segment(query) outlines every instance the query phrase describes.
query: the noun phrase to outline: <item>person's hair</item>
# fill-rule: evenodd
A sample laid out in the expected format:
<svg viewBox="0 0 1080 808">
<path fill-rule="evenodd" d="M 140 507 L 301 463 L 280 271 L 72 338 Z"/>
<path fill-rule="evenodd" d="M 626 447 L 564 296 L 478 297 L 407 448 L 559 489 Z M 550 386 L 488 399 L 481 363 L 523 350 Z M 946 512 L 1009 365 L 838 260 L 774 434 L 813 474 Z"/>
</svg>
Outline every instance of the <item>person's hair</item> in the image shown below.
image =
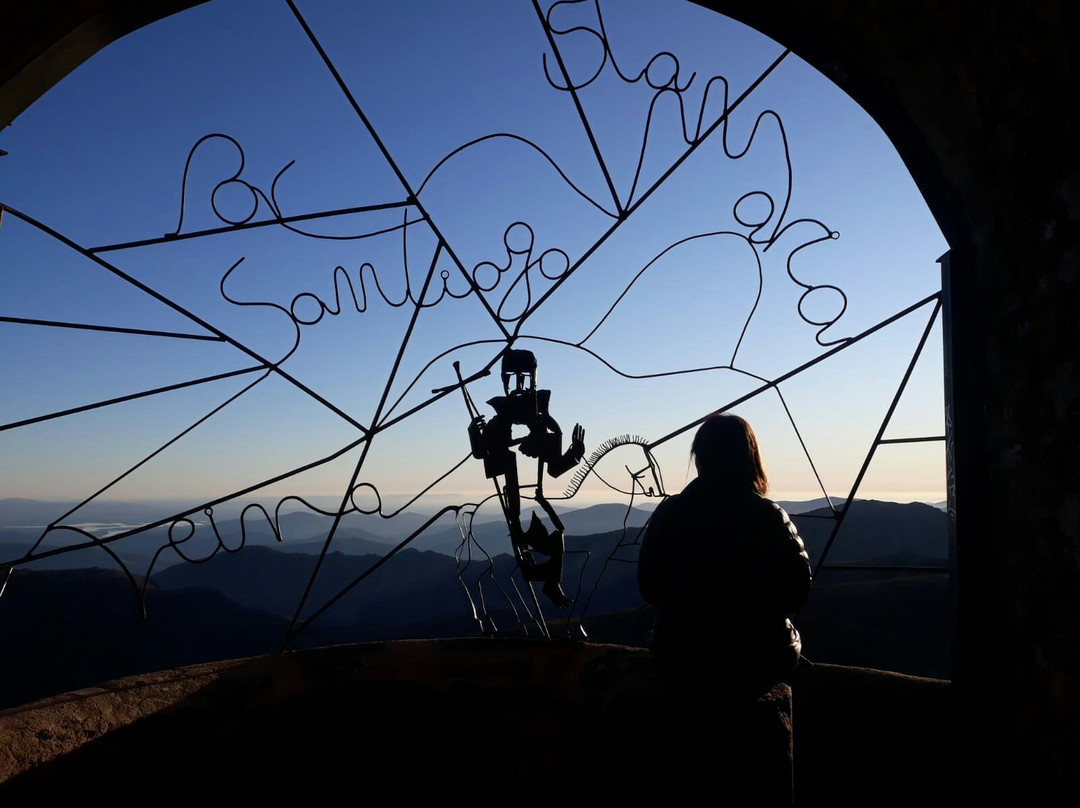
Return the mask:
<svg viewBox="0 0 1080 808">
<path fill-rule="evenodd" d="M 696 433 L 691 446 L 691 454 L 697 465 L 700 476 L 725 487 L 744 490 L 749 489 L 763 496 L 768 492 L 768 482 L 755 433 L 749 424 L 739 416 L 727 413 L 714 413 L 706 418 Z"/>
</svg>

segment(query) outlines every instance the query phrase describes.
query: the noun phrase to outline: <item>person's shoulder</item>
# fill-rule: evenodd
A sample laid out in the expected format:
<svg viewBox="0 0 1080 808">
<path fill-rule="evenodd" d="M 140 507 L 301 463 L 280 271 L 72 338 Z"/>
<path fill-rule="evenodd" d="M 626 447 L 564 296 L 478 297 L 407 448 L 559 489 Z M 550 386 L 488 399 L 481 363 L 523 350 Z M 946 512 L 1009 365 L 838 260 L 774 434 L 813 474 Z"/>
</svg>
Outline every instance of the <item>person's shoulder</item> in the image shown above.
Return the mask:
<svg viewBox="0 0 1080 808">
<path fill-rule="evenodd" d="M 769 510 L 781 518 L 785 521 L 789 521 L 789 516 L 783 507 L 775 501 L 763 496 L 758 496 L 759 499 L 762 504 L 762 507 Z"/>
<path fill-rule="evenodd" d="M 676 494 L 664 497 L 655 507 L 650 521 L 655 521 L 658 517 L 662 518 L 669 515 L 678 509 L 681 495 Z"/>
<path fill-rule="evenodd" d="M 750 502 L 752 510 L 762 518 L 775 523 L 787 526 L 792 524 L 788 513 L 776 502 L 764 496 L 754 493 Z"/>
<path fill-rule="evenodd" d="M 689 514 L 693 509 L 689 507 L 691 503 L 685 488 L 681 493 L 666 496 L 657 504 L 648 520 L 647 526 L 654 532 L 684 524 Z"/>
<path fill-rule="evenodd" d="M 786 513 L 779 504 L 766 496 L 759 494 L 755 492 L 751 492 L 747 498 L 753 507 L 764 512 L 775 513 L 773 512 Z"/>
</svg>

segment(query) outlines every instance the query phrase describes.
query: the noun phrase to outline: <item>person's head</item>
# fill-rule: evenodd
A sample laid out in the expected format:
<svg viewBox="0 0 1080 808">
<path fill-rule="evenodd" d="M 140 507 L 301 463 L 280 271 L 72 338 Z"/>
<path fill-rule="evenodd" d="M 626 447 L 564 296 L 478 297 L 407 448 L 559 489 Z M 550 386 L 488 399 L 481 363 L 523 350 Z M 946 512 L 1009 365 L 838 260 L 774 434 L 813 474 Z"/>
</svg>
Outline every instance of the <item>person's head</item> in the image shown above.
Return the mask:
<svg viewBox="0 0 1080 808">
<path fill-rule="evenodd" d="M 699 428 L 692 443 L 691 454 L 694 459 L 699 476 L 734 489 L 751 490 L 764 496 L 768 489 L 768 482 L 755 434 L 750 425 L 743 418 L 727 413 L 716 413 L 708 417 Z"/>
</svg>

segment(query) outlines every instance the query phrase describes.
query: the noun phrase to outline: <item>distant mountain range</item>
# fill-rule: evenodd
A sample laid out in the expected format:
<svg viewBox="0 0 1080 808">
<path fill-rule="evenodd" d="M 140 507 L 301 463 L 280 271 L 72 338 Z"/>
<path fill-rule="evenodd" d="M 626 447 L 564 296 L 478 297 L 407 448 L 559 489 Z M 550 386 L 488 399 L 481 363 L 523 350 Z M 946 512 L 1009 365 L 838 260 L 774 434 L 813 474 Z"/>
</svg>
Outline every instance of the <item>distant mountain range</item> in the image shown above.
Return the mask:
<svg viewBox="0 0 1080 808">
<path fill-rule="evenodd" d="M 270 546 L 290 552 L 320 552 L 333 521 L 332 517 L 306 511 L 283 513 L 279 518 L 280 543 L 266 517 L 251 509 L 242 522 L 235 518 L 214 521 L 218 534 L 227 547 L 251 546 Z M 405 511 L 388 520 L 377 515 L 351 513 L 342 518 L 330 549 L 351 555 L 384 554 L 430 520 L 428 515 Z M 64 512 L 61 505 L 23 500 L 0 500 L 0 563 L 18 559 L 35 543 L 42 528 L 1 526 L 33 523 L 34 518 L 49 520 Z M 649 511 L 617 504 L 602 504 L 579 509 L 559 508 L 569 535 L 587 535 L 621 529 L 624 519 L 632 529 L 642 527 L 650 515 Z M 109 545 L 134 570 L 145 571 L 156 550 L 167 543 L 168 528 L 163 526 Z M 462 536 L 451 514 L 446 514 L 409 544 L 412 549 L 432 551 L 453 556 L 462 544 Z M 115 568 L 115 562 L 100 549 L 92 548 L 35 562 L 34 569 Z M 508 550 L 508 534 L 503 518 L 485 514 L 473 521 L 474 538 L 491 553 Z M 215 531 L 205 516 L 194 518 L 198 531 L 182 549 L 192 558 L 210 554 L 216 543 Z M 73 531 L 61 530 L 50 532 L 40 549 L 45 550 L 87 542 L 87 538 Z M 98 536 L 109 536 L 116 522 L 85 522 L 72 523 Z M 164 551 L 154 568 L 163 568 L 182 561 L 173 550 Z M 147 514 L 138 510 L 120 511 L 111 516 L 129 518 Z M 153 516 L 160 519 L 160 509 Z M 95 514 L 105 519 L 105 512 Z"/>
<path fill-rule="evenodd" d="M 856 499 L 852 504 L 839 529 L 828 557 L 830 563 L 851 563 L 883 556 L 933 558 L 938 563 L 944 563 L 948 557 L 947 516 L 939 508 L 922 503 L 898 503 Z M 836 523 L 835 513 L 826 507 L 807 512 L 803 517 L 793 517 L 813 562 L 817 562 Z"/>
<path fill-rule="evenodd" d="M 113 501 L 92 501 L 76 509 L 79 503 L 72 501 L 45 501 L 21 498 L 0 498 L 0 526 L 45 526 L 69 511 L 75 511 L 64 523 L 83 524 L 114 524 L 135 525 L 150 524 L 173 514 L 196 508 L 192 518 L 197 521 L 203 518 L 197 501 L 179 500 L 151 500 L 131 502 Z M 444 507 L 469 501 L 468 497 L 461 495 L 454 497 L 424 497 L 424 503 L 419 503 L 405 511 L 418 525 Z M 353 520 L 376 533 L 380 532 L 374 525 L 387 525 L 393 522 L 380 516 L 355 513 L 347 516 L 346 520 Z M 312 512 L 299 502 L 290 501 L 282 508 L 285 514 L 299 513 L 314 519 L 330 519 Z M 332 513 L 340 503 L 340 498 L 320 496 L 307 498 L 314 505 Z M 229 513 L 237 514 L 248 505 L 263 504 L 273 513 L 273 506 L 260 500 L 237 500 L 229 503 Z M 560 503 L 554 507 L 561 513 L 581 510 L 581 505 Z M 495 508 L 488 508 L 483 519 L 494 519 Z M 387 505 L 386 509 L 391 512 L 397 509 Z M 645 509 L 651 509 L 647 501 Z"/>
<path fill-rule="evenodd" d="M 179 563 L 171 549 L 154 569 L 148 599 L 149 623 L 140 622 L 128 580 L 117 569 L 48 569 L 61 564 L 116 566 L 100 548 L 72 553 L 16 569 L 0 602 L 0 638 L 11 662 L 0 667 L 0 708 L 126 674 L 213 659 L 271 652 L 279 647 L 323 548 L 327 518 L 300 512 L 282 518 L 285 541 L 278 544 L 264 520 L 248 520 L 247 546 L 198 564 Z M 486 606 L 483 629 L 514 633 L 536 607 L 521 584 L 501 520 L 487 520 L 474 525 L 475 536 L 490 559 L 475 545 L 453 558 L 462 538 L 451 520 L 436 525 L 416 543 L 384 561 L 396 538 L 370 529 L 388 525 L 359 520 L 343 526 L 324 560 L 301 615 L 302 620 L 340 593 L 346 593 L 298 638 L 301 646 L 407 637 L 475 635 Z M 810 659 L 883 667 L 923 675 L 948 676 L 950 603 L 948 576 L 825 570 L 817 578 L 811 600 L 799 619 Z M 592 639 L 646 644 L 652 611 L 644 608 L 636 587 L 637 538 L 649 512 L 617 505 L 600 505 L 568 512 L 563 517 L 568 529 L 563 586 L 576 600 L 570 612 L 555 609 L 540 596 L 541 609 L 558 632 L 560 618 L 577 618 L 588 605 L 584 626 Z M 936 506 L 856 500 L 853 504 L 829 554 L 832 562 L 856 565 L 944 566 L 947 556 L 946 516 Z M 795 519 L 813 560 L 818 559 L 834 523 L 832 510 L 819 508 Z M 19 557 L 38 532 L 7 528 L 0 532 L 0 562 Z M 154 550 L 165 538 L 161 527 L 148 543 L 124 556 L 139 577 Z M 240 524 L 234 520 L 217 524 L 229 548 L 239 547 Z M 403 525 L 423 524 L 423 516 L 404 514 Z"/>
<path fill-rule="evenodd" d="M 829 562 L 849 563 L 883 555 L 931 558 L 942 564 L 948 557 L 945 516 L 939 507 L 918 503 L 897 503 L 857 499 L 850 508 L 830 550 Z M 281 514 L 279 522 L 281 542 L 264 516 L 253 510 L 243 519 L 216 520 L 213 527 L 204 516 L 192 538 L 181 546 L 188 558 L 205 558 L 213 552 L 219 535 L 226 548 L 269 547 L 288 553 L 321 553 L 333 519 L 307 510 Z M 384 555 L 431 518 L 408 510 L 388 520 L 375 515 L 348 514 L 341 521 L 329 551 L 350 556 Z M 651 517 L 651 510 L 619 504 L 603 504 L 577 509 L 564 509 L 561 515 L 569 536 L 589 536 L 623 530 L 632 541 Z M 779 503 L 792 515 L 815 563 L 819 559 L 839 512 L 823 506 L 824 500 Z M 137 574 L 145 574 L 156 552 L 168 544 L 168 527 L 162 526 L 108 545 Z M 409 549 L 453 556 L 464 549 L 461 531 L 449 513 L 410 542 Z M 58 555 L 32 563 L 32 569 L 117 568 L 109 554 L 96 547 Z M 486 514 L 472 523 L 473 539 L 490 555 L 510 552 L 508 532 L 503 519 Z M 40 528 L 0 526 L 0 564 L 17 561 L 33 546 L 40 534 Z M 57 530 L 47 535 L 38 552 L 86 542 L 86 537 L 71 530 Z M 12 514 L 1 506 L 16 502 L 12 510 L 28 515 L 45 504 L 25 500 L 0 500 L 0 517 Z M 167 549 L 159 553 L 153 570 L 160 571 L 184 561 L 175 550 Z M 90 532 L 108 536 L 108 531 L 97 529 Z M 834 501 L 833 507 L 842 508 L 842 501 Z"/>
</svg>

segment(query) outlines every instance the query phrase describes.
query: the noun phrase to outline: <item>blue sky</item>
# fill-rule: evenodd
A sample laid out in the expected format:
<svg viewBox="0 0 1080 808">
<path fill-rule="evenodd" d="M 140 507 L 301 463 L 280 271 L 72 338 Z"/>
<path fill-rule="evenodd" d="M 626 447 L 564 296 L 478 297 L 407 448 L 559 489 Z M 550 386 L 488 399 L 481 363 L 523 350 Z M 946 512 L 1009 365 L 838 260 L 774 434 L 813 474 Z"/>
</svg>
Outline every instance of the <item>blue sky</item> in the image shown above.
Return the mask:
<svg viewBox="0 0 1080 808">
<path fill-rule="evenodd" d="M 687 2 L 620 2 L 599 4 L 611 54 L 630 83 L 618 77 L 596 33 L 600 20 L 593 2 L 558 4 L 549 17 L 621 206 L 634 209 L 595 252 L 589 249 L 615 223 L 616 206 L 570 93 L 552 88 L 545 77 L 562 78 L 531 2 L 361 4 L 299 1 L 298 7 L 423 208 L 406 204 L 407 192 L 286 3 L 215 1 L 164 20 L 106 47 L 0 133 L 0 200 L 86 248 L 222 227 L 209 201 L 229 220 L 273 217 L 267 197 L 276 176 L 276 201 L 282 217 L 370 205 L 391 205 L 375 212 L 313 220 L 295 225 L 323 237 L 313 238 L 275 226 L 98 253 L 129 281 L 8 212 L 0 229 L 1 316 L 205 335 L 217 332 L 235 343 L 2 323 L 3 423 L 258 365 L 277 365 L 283 374 L 255 372 L 1 432 L 0 496 L 79 501 L 122 475 L 225 401 L 228 405 L 104 492 L 102 499 L 177 498 L 196 505 L 340 452 L 370 427 L 436 251 L 433 281 L 382 410 L 382 422 L 431 399 L 431 390 L 454 382 L 455 359 L 468 376 L 506 344 L 505 329 L 538 355 L 540 386 L 552 390 L 552 413 L 568 433 L 576 421 L 585 426 L 589 452 L 602 441 L 629 432 L 655 440 L 820 355 L 819 329 L 798 316 L 801 283 L 819 287 L 803 304 L 808 320 L 831 321 L 841 298 L 827 286 L 844 289 L 847 310 L 821 334 L 822 342 L 852 337 L 940 288 L 937 259 L 948 248 L 914 184 L 880 128 L 854 103 L 792 53 L 640 206 L 633 205 L 686 149 L 700 112 L 706 128 L 724 109 L 722 75 L 728 83 L 728 104 L 748 88 L 784 49 L 751 29 Z M 830 495 L 845 497 L 932 310 L 929 306 L 735 409 L 758 428 L 777 499 L 822 495 L 786 410 L 791 415 Z M 357 481 L 373 484 L 388 497 L 417 492 L 468 454 L 463 398 L 455 392 L 373 436 Z M 944 459 L 941 443 L 882 446 L 860 495 L 899 499 L 943 499 Z M 887 437 L 943 434 L 940 331 L 935 327 Z M 364 446 L 254 493 L 269 502 L 285 494 L 342 496 Z M 689 477 L 689 432 L 654 448 L 669 493 L 678 491 Z M 466 463 L 433 490 L 430 499 L 482 496 L 490 491 L 477 462 Z M 606 478 L 622 482 L 643 457 L 636 447 L 623 447 L 602 460 Z M 513 280 L 533 260 L 527 277 L 535 299 L 555 289 L 533 315 L 515 319 L 529 304 Z M 630 376 L 729 364 L 738 343 L 734 369 L 649 378 L 624 379 L 596 357 Z M 500 283 L 484 295 L 493 311 L 503 301 L 501 329 L 468 284 L 461 268 L 485 285 Z M 478 404 L 500 392 L 496 374 L 469 385 Z M 589 482 L 578 495 L 581 503 L 618 497 Z M 634 198 L 630 196 L 651 104 L 656 101 Z M 362 313 L 348 296 L 347 277 L 368 302 Z M 338 408 L 335 414 L 302 390 L 301 384 Z M 788 193 L 783 121 L 793 180 Z M 560 492 L 570 477 L 546 483 L 548 492 Z M 840 236 L 797 249 L 831 230 Z M 153 297 L 147 288 L 185 309 L 188 315 Z"/>
</svg>

